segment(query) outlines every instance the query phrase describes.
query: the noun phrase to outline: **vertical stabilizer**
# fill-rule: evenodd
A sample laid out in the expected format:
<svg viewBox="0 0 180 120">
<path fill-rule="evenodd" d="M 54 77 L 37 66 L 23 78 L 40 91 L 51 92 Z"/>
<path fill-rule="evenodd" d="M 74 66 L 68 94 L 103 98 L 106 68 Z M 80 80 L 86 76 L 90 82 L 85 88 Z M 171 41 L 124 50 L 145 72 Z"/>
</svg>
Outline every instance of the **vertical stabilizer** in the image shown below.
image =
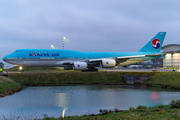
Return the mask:
<svg viewBox="0 0 180 120">
<path fill-rule="evenodd" d="M 160 32 L 150 40 L 145 46 L 141 48 L 138 52 L 160 52 L 162 46 L 166 33 L 167 32 Z"/>
</svg>

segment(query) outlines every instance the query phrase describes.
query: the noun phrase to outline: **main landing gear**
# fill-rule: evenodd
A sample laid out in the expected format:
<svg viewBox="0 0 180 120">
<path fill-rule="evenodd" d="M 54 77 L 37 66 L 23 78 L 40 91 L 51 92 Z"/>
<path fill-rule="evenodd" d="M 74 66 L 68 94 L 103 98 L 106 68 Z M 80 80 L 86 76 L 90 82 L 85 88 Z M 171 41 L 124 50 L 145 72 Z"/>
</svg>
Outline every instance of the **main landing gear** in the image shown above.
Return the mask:
<svg viewBox="0 0 180 120">
<path fill-rule="evenodd" d="M 98 72 L 98 69 L 94 67 L 91 67 L 86 70 L 80 70 L 83 72 Z"/>
</svg>

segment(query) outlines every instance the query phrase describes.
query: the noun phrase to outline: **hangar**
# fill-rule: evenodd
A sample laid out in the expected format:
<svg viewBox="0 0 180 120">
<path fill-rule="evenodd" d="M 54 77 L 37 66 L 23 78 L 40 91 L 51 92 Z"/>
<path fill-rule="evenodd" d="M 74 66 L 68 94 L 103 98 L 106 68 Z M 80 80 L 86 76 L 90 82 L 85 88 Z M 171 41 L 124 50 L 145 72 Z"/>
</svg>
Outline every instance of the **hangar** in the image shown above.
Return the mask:
<svg viewBox="0 0 180 120">
<path fill-rule="evenodd" d="M 164 53 L 168 53 L 164 55 L 163 56 L 163 68 L 170 69 L 177 68 L 175 69 L 180 69 L 180 44 L 169 44 L 164 46 L 163 45 L 162 49 Z"/>
</svg>

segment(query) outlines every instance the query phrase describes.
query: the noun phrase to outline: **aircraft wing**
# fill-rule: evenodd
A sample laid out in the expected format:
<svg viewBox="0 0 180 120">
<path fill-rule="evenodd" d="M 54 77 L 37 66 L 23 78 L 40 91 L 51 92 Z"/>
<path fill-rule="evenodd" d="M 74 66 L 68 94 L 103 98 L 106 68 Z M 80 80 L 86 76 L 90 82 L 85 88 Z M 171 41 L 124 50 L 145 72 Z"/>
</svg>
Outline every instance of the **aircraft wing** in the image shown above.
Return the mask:
<svg viewBox="0 0 180 120">
<path fill-rule="evenodd" d="M 145 57 L 145 55 L 138 55 L 136 56 L 130 56 L 116 57 L 108 58 L 94 59 L 90 59 L 89 61 L 90 63 L 95 62 L 99 62 L 103 59 L 113 59 L 117 61 L 115 62 L 122 63 L 120 62 L 124 62 L 128 59 L 133 58 Z"/>
<path fill-rule="evenodd" d="M 113 59 L 118 60 L 125 59 L 136 58 L 141 57 L 145 57 L 145 55 L 138 55 L 136 56 L 130 56 L 116 57 L 106 58 L 94 59 L 90 59 L 89 62 L 97 62 L 102 60 L 103 59 Z"/>
<path fill-rule="evenodd" d="M 94 59 L 90 59 L 89 62 L 97 62 L 102 60 L 103 59 L 110 59 L 121 60 L 125 60 L 133 58 L 137 58 L 146 57 L 154 57 L 165 54 L 163 53 L 159 54 L 154 54 L 146 55 L 142 55 L 128 56 L 118 57 L 106 58 Z"/>
<path fill-rule="evenodd" d="M 129 56 L 117 57 L 105 58 L 93 59 L 79 60 L 72 60 L 60 61 L 55 64 L 58 66 L 63 66 L 61 65 L 66 66 L 71 66 L 76 62 L 86 62 L 87 64 L 87 65 L 91 66 L 98 67 L 100 66 L 103 59 L 109 60 L 111 59 L 115 60 L 118 64 L 125 62 L 129 59 L 135 58 L 148 57 L 154 57 L 165 54 L 167 53 L 159 53 L 161 54 L 156 54 L 142 55 Z"/>
<path fill-rule="evenodd" d="M 142 55 L 129 56 L 117 57 L 107 58 L 95 59 L 91 59 L 90 58 L 89 63 L 92 63 L 96 62 L 96 63 L 101 61 L 103 59 L 112 59 L 116 60 L 116 61 L 118 64 L 124 62 L 125 62 L 129 59 L 134 58 L 149 57 L 154 57 L 159 56 L 167 53 L 159 53 L 161 54 L 156 54 Z"/>
<path fill-rule="evenodd" d="M 89 64 L 97 63 L 101 61 L 103 59 L 113 59 L 117 61 L 118 62 L 123 62 L 127 60 L 128 59 L 134 58 L 147 57 L 154 57 L 165 54 L 166 53 L 162 53 L 160 54 L 155 54 L 147 55 L 143 55 L 129 56 L 118 57 L 104 58 L 95 59 L 83 60 L 78 61 L 79 62 L 85 62 Z M 72 61 L 70 60 L 68 61 L 61 61 L 56 63 L 56 65 L 73 65 L 74 62 L 76 62 L 76 61 Z"/>
</svg>

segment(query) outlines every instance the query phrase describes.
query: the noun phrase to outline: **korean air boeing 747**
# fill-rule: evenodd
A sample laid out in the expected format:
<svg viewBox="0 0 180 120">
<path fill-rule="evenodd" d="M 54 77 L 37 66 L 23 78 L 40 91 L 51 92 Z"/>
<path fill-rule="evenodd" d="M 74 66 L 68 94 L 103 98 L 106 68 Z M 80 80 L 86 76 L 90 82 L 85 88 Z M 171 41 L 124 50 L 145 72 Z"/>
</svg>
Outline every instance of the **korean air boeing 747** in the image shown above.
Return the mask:
<svg viewBox="0 0 180 120">
<path fill-rule="evenodd" d="M 160 32 L 155 36 L 143 47 L 140 50 L 136 52 L 86 52 L 70 50 L 58 49 L 19 49 L 12 53 L 4 57 L 3 60 L 8 63 L 22 67 L 27 67 L 25 66 L 34 67 L 64 67 L 65 70 L 69 70 L 73 69 L 75 70 L 90 71 L 98 71 L 97 67 L 108 68 L 112 68 L 116 66 L 123 66 L 133 64 L 139 62 L 146 61 L 151 59 L 155 59 L 161 57 L 162 57 L 163 53 L 161 52 L 160 52 L 166 33 L 167 32 Z"/>
</svg>

